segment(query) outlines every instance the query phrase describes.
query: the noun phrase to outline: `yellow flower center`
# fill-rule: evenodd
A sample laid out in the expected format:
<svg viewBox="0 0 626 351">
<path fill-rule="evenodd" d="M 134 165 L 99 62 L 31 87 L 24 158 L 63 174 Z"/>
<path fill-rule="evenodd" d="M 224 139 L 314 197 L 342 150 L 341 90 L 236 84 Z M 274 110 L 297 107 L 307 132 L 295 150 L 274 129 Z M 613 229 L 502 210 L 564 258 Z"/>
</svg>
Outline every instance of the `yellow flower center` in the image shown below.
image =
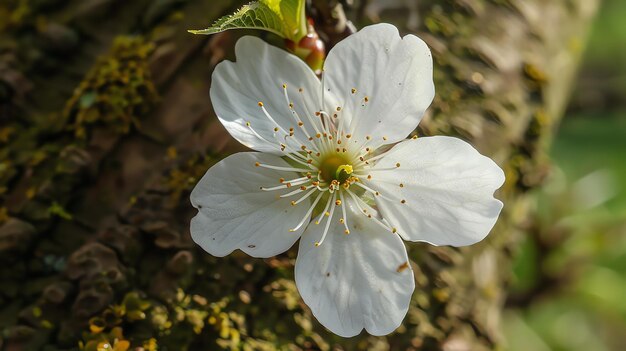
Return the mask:
<svg viewBox="0 0 626 351">
<path fill-rule="evenodd" d="M 341 183 L 345 182 L 350 176 L 353 172 L 353 168 L 351 164 L 341 155 L 336 154 L 332 154 L 322 159 L 319 165 L 320 174 L 320 178 L 328 182 L 335 180 Z"/>
</svg>

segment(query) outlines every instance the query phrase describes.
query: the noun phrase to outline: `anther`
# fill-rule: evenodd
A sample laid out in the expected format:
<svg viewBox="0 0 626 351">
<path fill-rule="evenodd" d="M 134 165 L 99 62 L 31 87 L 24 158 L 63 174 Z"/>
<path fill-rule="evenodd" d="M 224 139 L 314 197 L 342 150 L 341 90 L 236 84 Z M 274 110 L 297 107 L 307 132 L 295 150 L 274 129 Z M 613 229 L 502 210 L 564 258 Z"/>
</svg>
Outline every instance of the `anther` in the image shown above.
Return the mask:
<svg viewBox="0 0 626 351">
<path fill-rule="evenodd" d="M 406 200 L 402 199 L 400 202 L 403 204 L 407 203 L 406 202 Z"/>
<path fill-rule="evenodd" d="M 366 138 L 366 140 L 370 140 L 371 138 L 371 136 L 367 135 Z"/>
<path fill-rule="evenodd" d="M 392 233 L 396 233 L 397 231 L 397 230 L 394 226 L 392 229 Z"/>
<path fill-rule="evenodd" d="M 279 178 L 279 182 L 282 184 L 285 180 L 284 178 Z"/>
<path fill-rule="evenodd" d="M 290 182 L 287 182 L 286 185 L 287 188 L 290 188 L 292 186 Z"/>
<path fill-rule="evenodd" d="M 278 132 L 279 130 L 278 126 L 277 128 L 276 126 L 274 129 L 274 132 Z"/>
<path fill-rule="evenodd" d="M 307 187 L 303 185 L 303 186 L 300 187 L 300 189 L 304 191 L 305 190 L 307 190 Z"/>
<path fill-rule="evenodd" d="M 286 86 L 288 85 L 284 84 L 282 85 L 283 89 L 286 89 L 288 87 Z"/>
<path fill-rule="evenodd" d="M 396 167 L 400 168 L 398 167 L 400 167 L 400 163 L 396 163 Z"/>
<path fill-rule="evenodd" d="M 403 185 L 405 184 L 401 183 L 399 185 L 401 188 L 405 186 Z"/>
<path fill-rule="evenodd" d="M 298 88 L 300 89 L 297 91 L 302 92 L 305 90 L 303 88 Z"/>
<path fill-rule="evenodd" d="M 341 199 L 340 201 L 339 199 L 335 201 L 335 205 L 338 206 L 342 205 L 341 204 Z"/>
<path fill-rule="evenodd" d="M 264 105 L 263 102 L 258 102 L 258 106 L 261 107 L 265 106 Z"/>
<path fill-rule="evenodd" d="M 368 102 L 369 101 L 369 97 L 365 96 L 364 99 L 365 102 Z"/>
<path fill-rule="evenodd" d="M 381 138 L 385 141 L 388 139 L 386 138 L 388 137 L 384 136 Z"/>
<path fill-rule="evenodd" d="M 305 124 L 303 122 L 299 121 L 298 124 L 299 127 L 301 127 Z"/>
<path fill-rule="evenodd" d="M 415 135 L 414 136 L 413 135 L 411 139 L 416 140 L 414 139 L 418 139 L 418 137 L 419 136 Z"/>
<path fill-rule="evenodd" d="M 347 134 L 346 137 L 348 139 L 350 139 L 352 135 L 351 134 Z"/>
<path fill-rule="evenodd" d="M 255 166 L 258 167 L 260 166 L 260 163 L 259 162 L 255 162 Z"/>
<path fill-rule="evenodd" d="M 352 94 L 355 94 L 357 91 L 357 89 L 353 88 L 351 90 Z"/>
<path fill-rule="evenodd" d="M 336 109 L 336 111 L 341 111 L 341 107 L 338 106 Z"/>
</svg>

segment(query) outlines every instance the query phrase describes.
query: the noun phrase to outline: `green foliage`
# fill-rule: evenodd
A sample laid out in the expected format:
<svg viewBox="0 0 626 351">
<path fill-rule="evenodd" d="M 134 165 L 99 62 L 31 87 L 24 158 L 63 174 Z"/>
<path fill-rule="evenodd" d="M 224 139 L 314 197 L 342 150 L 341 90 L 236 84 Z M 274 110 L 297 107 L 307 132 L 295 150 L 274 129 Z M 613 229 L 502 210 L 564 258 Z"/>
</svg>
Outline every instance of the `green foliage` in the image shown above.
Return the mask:
<svg viewBox="0 0 626 351">
<path fill-rule="evenodd" d="M 222 32 L 231 29 L 256 29 L 268 31 L 287 39 L 297 42 L 307 33 L 304 6 L 305 8 L 305 0 L 259 0 L 245 5 L 233 14 L 218 19 L 211 27 L 201 30 L 189 30 L 194 34 L 203 34 L 207 35 Z"/>
</svg>

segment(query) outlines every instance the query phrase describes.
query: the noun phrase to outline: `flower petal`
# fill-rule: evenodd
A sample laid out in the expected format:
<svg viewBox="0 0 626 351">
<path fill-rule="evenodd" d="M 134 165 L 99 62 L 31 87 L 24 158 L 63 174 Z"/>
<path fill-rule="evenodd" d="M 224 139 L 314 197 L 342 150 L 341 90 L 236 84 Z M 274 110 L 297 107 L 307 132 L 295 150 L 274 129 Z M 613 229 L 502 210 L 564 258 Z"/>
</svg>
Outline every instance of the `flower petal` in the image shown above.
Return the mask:
<svg viewBox="0 0 626 351">
<path fill-rule="evenodd" d="M 213 72 L 210 93 L 211 100 L 217 116 L 232 136 L 244 145 L 258 151 L 280 154 L 279 143 L 284 141 L 284 131 L 275 132 L 276 124 L 266 116 L 259 105 L 261 101 L 264 107 L 279 127 L 288 132 L 290 128 L 294 128 L 296 137 L 303 142 L 305 138 L 285 99 L 283 85 L 286 84 L 290 100 L 294 103 L 294 108 L 310 133 L 315 133 L 306 115 L 309 110 L 311 114 L 320 109 L 321 101 L 321 83 L 312 70 L 300 58 L 268 44 L 256 37 L 247 36 L 239 39 L 235 47 L 237 62 L 224 61 L 218 64 Z M 261 138 L 249 129 L 253 128 Z"/>
<path fill-rule="evenodd" d="M 364 327 L 371 335 L 385 335 L 390 333 L 400 325 L 408 310 L 410 299 L 415 285 L 404 245 L 399 237 L 377 226 L 368 218 L 348 209 L 347 220 L 351 231 L 349 235 L 344 234 L 344 227 L 334 218 L 330 230 L 322 244 L 316 248 L 315 244 L 321 237 L 324 225 L 310 224 L 300 240 L 299 249 L 295 270 L 295 278 L 298 289 L 304 301 L 311 309 L 318 321 L 335 334 L 345 337 L 356 336 Z"/>
<path fill-rule="evenodd" d="M 341 102 L 343 118 L 352 119 L 352 127 L 348 129 L 361 141 L 368 134 L 376 145 L 394 143 L 404 139 L 416 128 L 423 114 L 434 98 L 434 85 L 432 76 L 433 66 L 430 50 L 422 40 L 413 35 L 399 36 L 398 30 L 391 24 L 379 24 L 366 27 L 338 43 L 329 53 L 324 66 L 324 93 L 346 98 Z"/>
<path fill-rule="evenodd" d="M 426 242 L 437 245 L 465 246 L 481 241 L 493 227 L 503 206 L 502 202 L 493 197 L 493 192 L 502 185 L 505 179 L 503 171 L 490 159 L 482 155 L 469 144 L 457 138 L 436 136 L 403 141 L 394 147 L 376 163 L 375 169 L 393 168 L 400 162 L 400 167 L 392 170 L 372 172 L 371 185 L 383 195 L 375 199 L 382 214 L 392 225 L 397 226 L 399 233 L 405 240 Z"/>
<path fill-rule="evenodd" d="M 289 189 L 274 191 L 266 191 L 260 190 L 261 185 L 266 187 L 280 185 L 279 178 L 292 179 L 300 176 L 295 172 L 278 171 L 255 166 L 255 162 L 284 167 L 290 166 L 280 158 L 272 155 L 250 152 L 233 154 L 209 169 L 191 193 L 191 204 L 200 211 L 191 221 L 191 235 L 195 242 L 212 255 L 222 257 L 239 248 L 253 257 L 269 257 L 282 253 L 291 247 L 300 236 L 302 229 L 295 232 L 289 232 L 305 215 L 307 207 L 304 203 L 297 206 L 291 206 L 290 202 L 293 198 L 282 198 L 278 196 L 294 189 Z"/>
</svg>

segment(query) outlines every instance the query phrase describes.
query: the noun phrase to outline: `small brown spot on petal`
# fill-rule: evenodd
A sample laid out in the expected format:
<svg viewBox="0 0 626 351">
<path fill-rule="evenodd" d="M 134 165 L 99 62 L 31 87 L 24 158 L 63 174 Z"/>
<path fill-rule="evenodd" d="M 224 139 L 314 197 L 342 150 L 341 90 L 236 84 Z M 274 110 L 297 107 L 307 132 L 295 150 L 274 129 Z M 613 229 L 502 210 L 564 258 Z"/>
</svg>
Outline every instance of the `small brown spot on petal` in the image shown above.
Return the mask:
<svg viewBox="0 0 626 351">
<path fill-rule="evenodd" d="M 408 267 L 409 269 L 409 263 L 407 262 L 402 263 L 404 264 L 399 265 L 397 269 L 395 270 L 399 273 L 407 269 Z"/>
</svg>

